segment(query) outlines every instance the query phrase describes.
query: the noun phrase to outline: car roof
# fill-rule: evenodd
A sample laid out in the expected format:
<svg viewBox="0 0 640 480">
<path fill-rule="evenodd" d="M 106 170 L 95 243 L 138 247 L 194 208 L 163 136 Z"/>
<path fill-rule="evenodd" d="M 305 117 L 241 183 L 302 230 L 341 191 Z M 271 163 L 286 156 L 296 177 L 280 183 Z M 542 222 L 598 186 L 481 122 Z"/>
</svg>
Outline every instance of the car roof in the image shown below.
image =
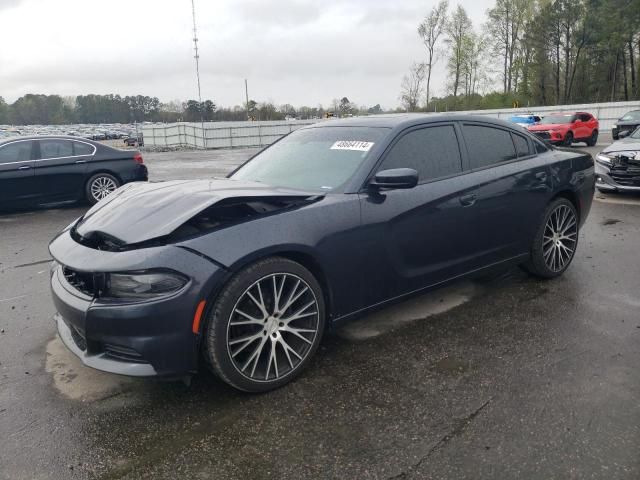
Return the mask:
<svg viewBox="0 0 640 480">
<path fill-rule="evenodd" d="M 82 137 L 75 136 L 59 135 L 46 135 L 24 136 L 21 135 L 19 136 L 8 137 L 0 140 L 0 144 L 11 142 L 18 140 L 32 140 L 55 139 L 71 140 L 78 141 L 93 144 L 97 143 L 90 140 Z"/>
<path fill-rule="evenodd" d="M 327 120 L 305 127 L 305 129 L 314 128 L 323 128 L 336 126 L 341 127 L 372 127 L 400 129 L 416 125 L 447 121 L 479 121 L 485 123 L 491 123 L 500 126 L 504 126 L 513 129 L 513 124 L 496 118 L 483 115 L 475 115 L 452 113 L 403 113 L 400 114 L 374 115 L 341 119 Z"/>
</svg>

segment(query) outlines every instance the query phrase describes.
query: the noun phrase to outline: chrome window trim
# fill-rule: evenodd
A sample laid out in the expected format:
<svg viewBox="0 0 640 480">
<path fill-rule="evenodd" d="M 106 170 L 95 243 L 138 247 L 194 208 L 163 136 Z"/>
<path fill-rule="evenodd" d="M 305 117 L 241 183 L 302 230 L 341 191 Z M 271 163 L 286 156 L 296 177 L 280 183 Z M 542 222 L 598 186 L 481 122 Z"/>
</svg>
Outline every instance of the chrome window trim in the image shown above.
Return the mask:
<svg viewBox="0 0 640 480">
<path fill-rule="evenodd" d="M 37 162 L 52 160 L 65 159 L 81 157 L 85 157 L 94 156 L 97 150 L 96 146 L 90 143 L 83 141 L 79 140 L 75 140 L 64 138 L 44 138 L 40 139 L 33 139 L 39 142 L 53 140 L 75 142 L 82 143 L 90 146 L 93 148 L 93 152 L 91 154 L 56 157 L 43 158 L 35 160 Z"/>
</svg>

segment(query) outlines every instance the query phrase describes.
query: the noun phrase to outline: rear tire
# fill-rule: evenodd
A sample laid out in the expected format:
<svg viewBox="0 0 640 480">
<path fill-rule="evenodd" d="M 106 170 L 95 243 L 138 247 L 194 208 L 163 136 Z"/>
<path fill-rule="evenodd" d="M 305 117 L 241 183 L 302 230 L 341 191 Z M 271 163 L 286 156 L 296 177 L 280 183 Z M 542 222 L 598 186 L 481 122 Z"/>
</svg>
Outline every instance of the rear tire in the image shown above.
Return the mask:
<svg viewBox="0 0 640 480">
<path fill-rule="evenodd" d="M 531 248 L 529 261 L 523 266 L 531 274 L 541 278 L 551 279 L 561 275 L 569 266 L 573 260 L 578 243 L 578 214 L 573 204 L 567 198 L 559 197 L 552 201 L 546 208 L 540 225 L 537 231 Z"/>
<path fill-rule="evenodd" d="M 302 372 L 316 352 L 324 331 L 325 311 L 323 292 L 316 278 L 304 267 L 298 263 L 281 257 L 272 257 L 260 261 L 243 269 L 230 280 L 221 292 L 207 315 L 203 341 L 203 355 L 207 364 L 216 376 L 236 389 L 253 393 L 264 392 L 278 388 L 290 382 Z"/>
<path fill-rule="evenodd" d="M 85 195 L 88 202 L 93 205 L 107 196 L 117 189 L 121 184 L 119 180 L 113 175 L 106 173 L 99 173 L 92 176 L 88 181 L 85 187 Z"/>
<path fill-rule="evenodd" d="M 592 133 L 591 137 L 586 141 L 587 146 L 592 147 L 596 145 L 597 144 L 598 136 L 598 131 L 596 130 L 595 129 Z"/>
</svg>

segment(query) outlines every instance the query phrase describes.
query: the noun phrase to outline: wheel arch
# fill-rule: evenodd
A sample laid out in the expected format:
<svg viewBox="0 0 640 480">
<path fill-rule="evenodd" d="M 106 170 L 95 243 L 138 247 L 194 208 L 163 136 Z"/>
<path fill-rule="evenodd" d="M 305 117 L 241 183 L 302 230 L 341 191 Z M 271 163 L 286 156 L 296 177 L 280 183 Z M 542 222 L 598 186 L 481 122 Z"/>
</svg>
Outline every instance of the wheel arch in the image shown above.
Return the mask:
<svg viewBox="0 0 640 480">
<path fill-rule="evenodd" d="M 551 199 L 549 203 L 559 198 L 564 198 L 570 201 L 573 205 L 576 210 L 578 217 L 579 224 L 581 220 L 581 207 L 579 199 L 577 193 L 569 189 L 563 189 L 555 194 Z"/>
<path fill-rule="evenodd" d="M 94 176 L 98 174 L 104 173 L 113 176 L 120 182 L 121 187 L 124 183 L 122 178 L 118 173 L 113 171 L 106 168 L 98 168 L 86 173 L 84 182 L 86 187 L 89 180 Z"/>
<path fill-rule="evenodd" d="M 325 306 L 325 310 L 327 314 L 327 325 L 330 329 L 333 303 L 333 291 L 329 276 L 321 261 L 316 257 L 309 247 L 289 245 L 283 245 L 283 246 L 261 250 L 253 253 L 235 262 L 229 266 L 229 274 L 223 283 L 225 284 L 242 269 L 250 265 L 265 259 L 275 257 L 281 257 L 299 263 L 308 270 L 317 280 L 322 288 Z"/>
</svg>

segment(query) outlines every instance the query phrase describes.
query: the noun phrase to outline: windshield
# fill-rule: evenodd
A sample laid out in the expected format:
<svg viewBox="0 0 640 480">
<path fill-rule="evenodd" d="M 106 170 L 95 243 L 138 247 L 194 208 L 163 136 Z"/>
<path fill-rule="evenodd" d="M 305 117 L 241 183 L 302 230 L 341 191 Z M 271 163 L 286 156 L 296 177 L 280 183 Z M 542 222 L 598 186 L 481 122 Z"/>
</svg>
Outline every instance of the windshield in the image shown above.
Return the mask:
<svg viewBox="0 0 640 480">
<path fill-rule="evenodd" d="M 257 155 L 233 174 L 230 178 L 264 183 L 273 186 L 308 190 L 333 191 L 342 186 L 355 172 L 367 156 L 372 147 L 389 132 L 389 128 L 353 127 L 322 127 L 297 130 Z"/>
<path fill-rule="evenodd" d="M 619 119 L 622 121 L 636 121 L 640 120 L 640 110 L 636 111 L 632 111 L 627 113 L 622 117 Z"/>
<path fill-rule="evenodd" d="M 561 124 L 572 123 L 577 117 L 573 114 L 554 114 L 547 116 L 543 117 L 542 123 L 547 124 Z"/>
</svg>

